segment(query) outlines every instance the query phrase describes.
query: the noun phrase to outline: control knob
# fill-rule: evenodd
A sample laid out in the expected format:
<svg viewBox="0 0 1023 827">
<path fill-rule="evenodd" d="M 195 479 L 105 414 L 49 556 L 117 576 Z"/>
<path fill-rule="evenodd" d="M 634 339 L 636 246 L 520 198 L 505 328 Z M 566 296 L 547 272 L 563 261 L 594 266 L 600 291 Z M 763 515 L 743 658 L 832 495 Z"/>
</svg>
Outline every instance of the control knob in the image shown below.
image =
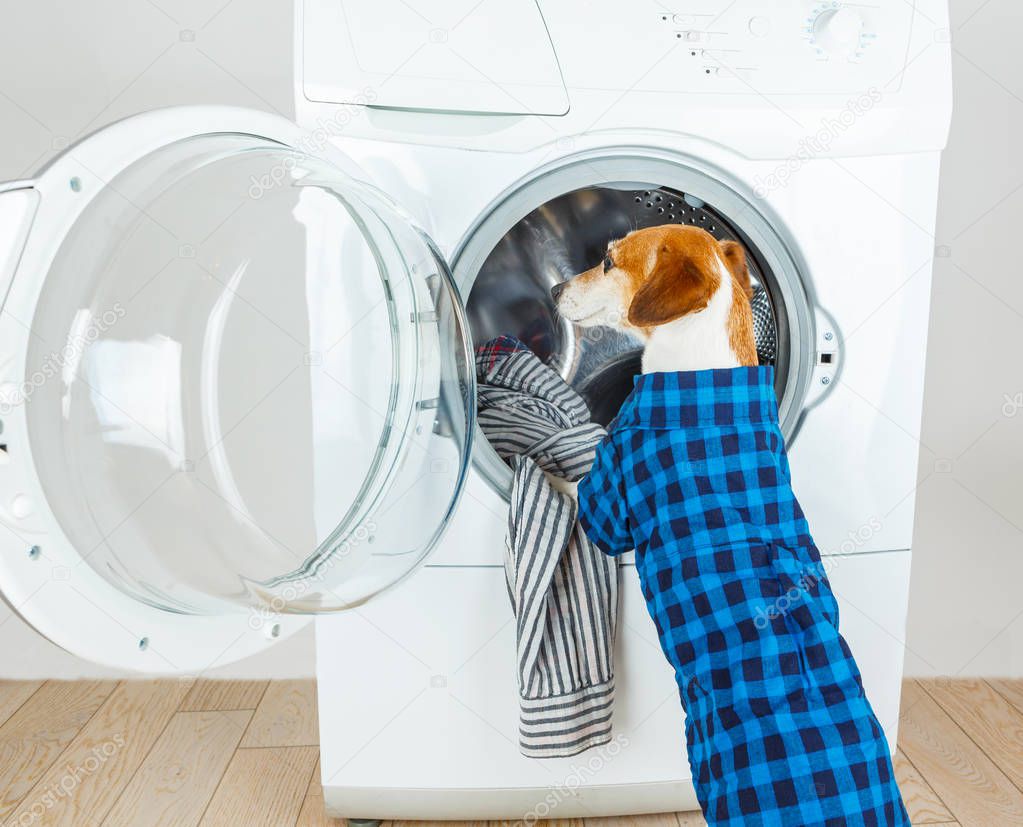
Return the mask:
<svg viewBox="0 0 1023 827">
<path fill-rule="evenodd" d="M 852 57 L 859 49 L 864 26 L 864 22 L 859 13 L 849 8 L 841 7 L 821 12 L 814 21 L 812 27 L 813 44 L 830 55 Z"/>
</svg>

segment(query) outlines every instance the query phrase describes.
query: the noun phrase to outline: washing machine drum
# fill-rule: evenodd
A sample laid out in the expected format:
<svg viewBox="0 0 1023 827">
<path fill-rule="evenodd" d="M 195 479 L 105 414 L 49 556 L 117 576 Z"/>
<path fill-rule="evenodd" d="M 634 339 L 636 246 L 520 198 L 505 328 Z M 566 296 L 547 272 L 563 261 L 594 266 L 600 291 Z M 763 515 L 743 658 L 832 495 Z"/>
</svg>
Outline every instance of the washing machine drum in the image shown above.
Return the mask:
<svg viewBox="0 0 1023 827">
<path fill-rule="evenodd" d="M 590 268 L 603 258 L 608 242 L 633 230 L 671 223 L 702 227 L 719 240 L 736 240 L 747 250 L 747 261 L 755 291 L 752 300 L 759 363 L 777 365 L 785 349 L 779 349 L 779 294 L 770 295 L 778 281 L 760 251 L 726 214 L 693 195 L 663 187 L 638 189 L 621 186 L 598 185 L 574 190 L 543 203 L 514 224 L 495 245 L 472 284 L 466 306 L 477 345 L 501 333 L 517 336 L 575 387 L 587 402 L 594 420 L 606 425 L 617 413 L 640 370 L 642 342 L 629 334 L 610 328 L 581 328 L 559 316 L 549 290 L 554 285 Z M 785 370 L 779 370 L 779 397 L 784 396 Z"/>
<path fill-rule="evenodd" d="M 33 572 L 59 565 L 94 604 L 108 603 L 98 586 L 83 586 L 83 573 L 95 574 L 136 603 L 183 615 L 220 615 L 245 609 L 273 614 L 325 612 L 358 605 L 409 574 L 429 553 L 453 510 L 468 466 L 475 406 L 470 344 L 456 290 L 432 243 L 382 194 L 328 157 L 303 152 L 287 124 L 234 113 L 189 128 L 167 112 L 111 128 L 70 151 L 30 186 L 0 194 L 4 207 L 23 201 L 31 225 L 0 328 L 6 360 L 3 397 L 5 522 L 18 539 L 3 555 L 20 570 L 0 573 L 10 604 L 32 611 Z M 130 164 L 116 159 L 118 151 L 138 156 Z"/>
</svg>

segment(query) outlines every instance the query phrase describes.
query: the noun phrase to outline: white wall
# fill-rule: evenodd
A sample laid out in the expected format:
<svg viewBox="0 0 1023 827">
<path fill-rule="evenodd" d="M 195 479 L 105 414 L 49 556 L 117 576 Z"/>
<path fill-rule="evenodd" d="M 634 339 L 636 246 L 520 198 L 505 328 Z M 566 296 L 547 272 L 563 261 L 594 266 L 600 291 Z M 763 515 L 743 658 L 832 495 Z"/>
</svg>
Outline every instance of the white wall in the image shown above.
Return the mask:
<svg viewBox="0 0 1023 827">
<path fill-rule="evenodd" d="M 1014 0 L 952 0 L 957 109 L 950 146 L 945 157 L 921 460 L 921 477 L 907 659 L 909 674 L 1023 674 L 1023 396 L 1018 410 L 1003 410 L 1007 399 L 1023 393 L 1023 279 L 1014 240 L 1023 230 L 1023 54 L 1014 40 L 1023 22 L 1023 8 Z M 71 139 L 140 109 L 179 103 L 229 103 L 291 113 L 291 5 L 269 0 L 228 0 L 226 5 L 187 0 L 94 0 L 88 4 L 37 0 L 0 6 L 0 179 L 25 177 Z M 0 606 L 0 674 L 8 676 L 97 674 L 101 672 L 52 647 Z M 219 674 L 283 676 L 312 673 L 311 630 L 267 654 Z"/>
<path fill-rule="evenodd" d="M 1007 399 L 1023 394 L 1023 281 L 1017 245 L 1023 231 L 1023 53 L 1017 41 L 1023 22 L 1023 5 L 1016 0 L 952 0 L 956 108 L 950 144 L 944 158 L 938 227 L 922 446 L 906 669 L 912 674 L 1023 675 L 1023 403 L 1003 411 Z"/>
</svg>

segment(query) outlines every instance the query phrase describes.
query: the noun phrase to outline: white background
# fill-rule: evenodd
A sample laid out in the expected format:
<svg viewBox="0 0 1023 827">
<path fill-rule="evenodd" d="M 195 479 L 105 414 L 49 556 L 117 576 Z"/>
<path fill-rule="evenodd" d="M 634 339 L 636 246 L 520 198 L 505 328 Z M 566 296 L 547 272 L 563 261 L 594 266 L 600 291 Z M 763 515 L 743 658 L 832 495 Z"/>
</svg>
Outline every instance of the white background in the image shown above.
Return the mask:
<svg viewBox="0 0 1023 827">
<path fill-rule="evenodd" d="M 1023 390 L 1023 274 L 1015 241 L 1023 235 L 1023 55 L 1014 40 L 1023 23 L 1023 7 L 1015 0 L 952 0 L 956 112 L 944 165 L 936 244 L 935 278 L 907 652 L 907 674 L 1023 675 L 1023 408 L 1006 404 Z M 66 143 L 120 117 L 160 105 L 221 102 L 292 113 L 292 4 L 267 0 L 226 0 L 224 5 L 196 0 L 93 0 L 88 3 L 1 0 L 0 5 L 0 179 L 26 178 Z M 104 672 L 55 648 L 0 605 L 0 677 L 73 677 Z M 255 659 L 211 673 L 243 677 L 312 675 L 314 666 L 311 629 Z"/>
</svg>

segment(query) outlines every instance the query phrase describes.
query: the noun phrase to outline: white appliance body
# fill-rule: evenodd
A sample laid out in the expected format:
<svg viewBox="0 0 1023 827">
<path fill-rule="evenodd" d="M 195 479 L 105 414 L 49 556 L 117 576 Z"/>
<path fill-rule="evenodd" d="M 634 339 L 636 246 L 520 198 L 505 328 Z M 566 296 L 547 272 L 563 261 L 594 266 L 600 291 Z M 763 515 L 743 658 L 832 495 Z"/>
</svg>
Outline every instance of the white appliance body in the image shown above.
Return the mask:
<svg viewBox="0 0 1023 827">
<path fill-rule="evenodd" d="M 693 14 L 665 15 L 655 8 L 623 11 L 619 4 L 538 3 L 547 27 L 523 53 L 541 52 L 548 32 L 570 103 L 566 115 L 550 115 L 558 100 L 517 95 L 515 56 L 496 51 L 469 68 L 451 59 L 460 47 L 440 34 L 453 12 L 426 3 L 419 18 L 391 3 L 376 4 L 403 33 L 404 50 L 367 38 L 378 54 L 378 72 L 334 65 L 329 48 L 301 46 L 364 36 L 359 16 L 332 17 L 331 8 L 371 5 L 307 0 L 297 18 L 297 112 L 299 123 L 340 146 L 414 214 L 450 258 L 468 243 L 481 218 L 531 182 L 575 160 L 611 154 L 664 157 L 701 166 L 739 192 L 747 192 L 796 253 L 815 324 L 814 360 L 800 424 L 789 448 L 795 486 L 841 603 L 841 627 L 858 660 L 870 698 L 892 744 L 897 738 L 940 152 L 946 139 L 951 108 L 947 10 L 939 0 L 854 8 L 863 22 L 854 48 L 828 27 L 840 3 L 780 2 L 767 18 L 756 3 L 697 2 Z M 677 690 L 645 609 L 633 565 L 623 566 L 622 618 L 616 646 L 615 741 L 570 759 L 530 760 L 518 754 L 514 627 L 502 570 L 507 513 L 505 497 L 475 469 L 452 525 L 425 570 L 400 590 L 354 613 L 319 618 L 317 628 L 323 786 L 329 812 L 363 818 L 558 818 L 695 809 Z M 453 113 L 447 83 L 472 86 L 471 112 Z M 464 300 L 471 293 L 473 273 L 455 269 Z M 503 5 L 532 15 L 533 2 Z M 539 205 L 516 203 L 520 217 Z M 418 35 L 428 44 L 407 56 Z"/>
</svg>

